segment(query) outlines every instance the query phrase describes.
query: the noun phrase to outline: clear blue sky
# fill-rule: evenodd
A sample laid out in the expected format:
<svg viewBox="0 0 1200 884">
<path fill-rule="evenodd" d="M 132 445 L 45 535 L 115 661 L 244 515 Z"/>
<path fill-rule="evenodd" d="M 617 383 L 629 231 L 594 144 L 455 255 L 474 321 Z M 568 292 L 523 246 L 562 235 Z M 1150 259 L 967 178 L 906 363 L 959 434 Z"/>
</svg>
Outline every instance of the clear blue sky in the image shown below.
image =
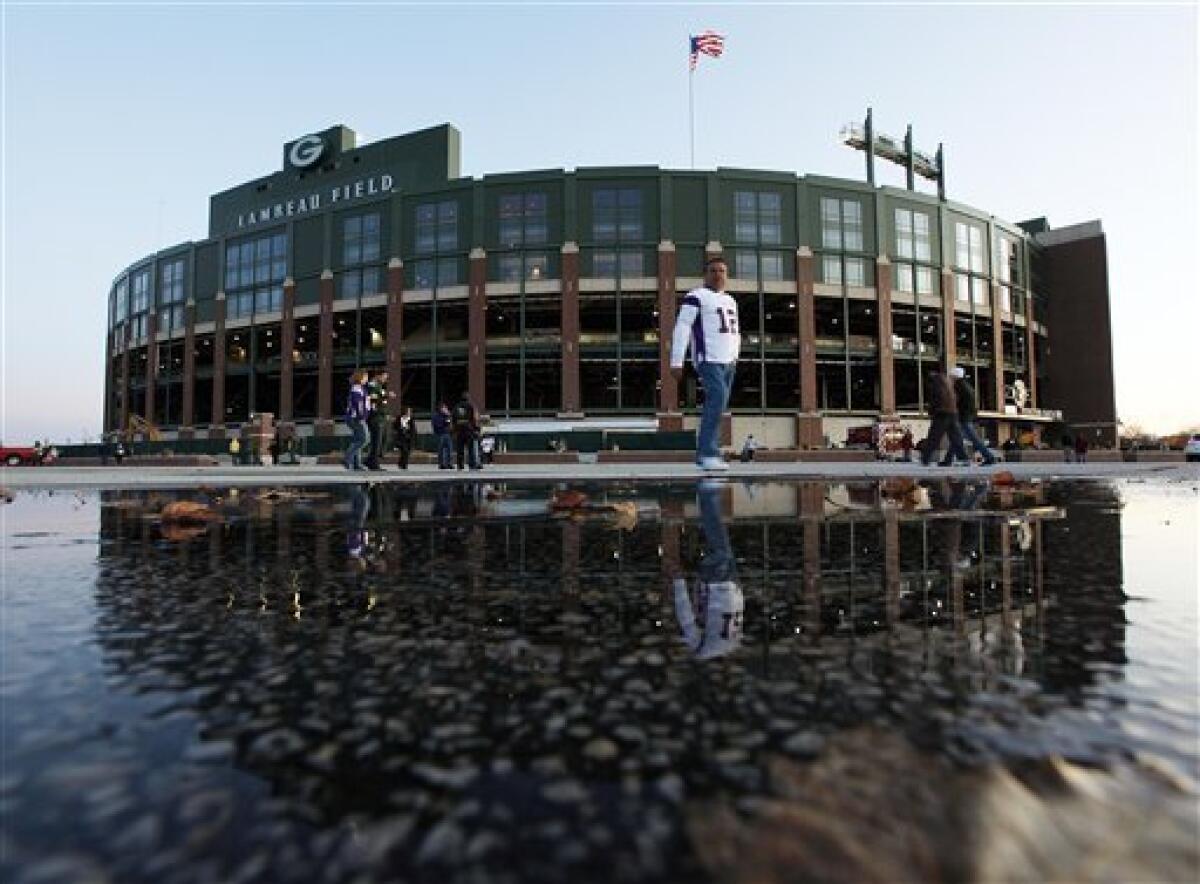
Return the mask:
<svg viewBox="0 0 1200 884">
<path fill-rule="evenodd" d="M 1014 221 L 1045 215 L 1055 227 L 1100 218 L 1108 237 L 1119 417 L 1162 432 L 1200 423 L 1197 360 L 1197 15 L 1195 6 L 576 6 L 447 6 L 19 5 L 4 3 L 3 440 L 96 436 L 101 422 L 106 295 L 113 277 L 134 260 L 169 244 L 206 236 L 208 195 L 277 169 L 283 142 L 338 122 L 376 139 L 447 121 L 463 131 L 463 174 L 610 164 L 651 164 L 673 169 L 688 166 L 686 36 L 711 27 L 728 36 L 725 58 L 702 61 L 697 77 L 697 164 L 786 170 L 862 178 L 861 155 L 837 144 L 837 129 L 873 106 L 878 127 L 897 134 L 911 121 L 920 147 L 946 146 L 949 197 Z M 902 170 L 884 169 L 883 182 L 902 184 Z"/>
</svg>

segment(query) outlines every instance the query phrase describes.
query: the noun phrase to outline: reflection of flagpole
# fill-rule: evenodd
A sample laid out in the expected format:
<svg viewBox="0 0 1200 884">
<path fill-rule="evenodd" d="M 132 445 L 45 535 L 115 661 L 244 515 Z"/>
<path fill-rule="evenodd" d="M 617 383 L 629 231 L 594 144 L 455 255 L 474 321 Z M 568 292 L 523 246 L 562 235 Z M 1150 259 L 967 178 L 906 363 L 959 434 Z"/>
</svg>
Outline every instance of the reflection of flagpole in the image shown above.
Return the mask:
<svg viewBox="0 0 1200 884">
<path fill-rule="evenodd" d="M 694 121 L 694 67 L 690 67 L 689 72 L 689 114 L 690 136 L 690 147 L 691 169 L 695 169 Z"/>
</svg>

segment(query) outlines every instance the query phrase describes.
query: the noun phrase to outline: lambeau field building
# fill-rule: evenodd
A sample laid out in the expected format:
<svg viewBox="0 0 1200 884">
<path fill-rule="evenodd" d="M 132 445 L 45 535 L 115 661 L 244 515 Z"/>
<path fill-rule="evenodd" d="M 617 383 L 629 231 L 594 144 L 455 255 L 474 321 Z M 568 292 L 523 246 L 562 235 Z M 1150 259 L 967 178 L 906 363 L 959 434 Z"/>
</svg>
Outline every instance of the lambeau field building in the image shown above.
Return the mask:
<svg viewBox="0 0 1200 884">
<path fill-rule="evenodd" d="M 678 385 L 667 370 L 671 332 L 680 295 L 700 283 L 705 257 L 720 254 L 730 267 L 729 290 L 738 301 L 743 348 L 725 433 L 727 441 L 752 433 L 768 445 L 805 447 L 844 443 L 848 428 L 886 418 L 919 424 L 926 404 L 928 371 L 940 361 L 963 366 L 979 394 L 980 424 L 997 444 L 1019 433 L 1084 432 L 1093 444 L 1113 444 L 1116 432 L 1105 239 L 1098 221 L 1052 230 L 1043 219 L 1017 223 L 917 190 L 790 172 L 741 170 L 673 171 L 641 166 L 497 173 L 474 179 L 460 176 L 460 133 L 444 125 L 359 146 L 353 131 L 341 125 L 284 144 L 280 171 L 211 196 L 207 239 L 171 246 L 136 261 L 115 278 L 109 293 L 105 399 L 105 430 L 121 432 L 141 417 L 172 439 L 224 439 L 263 411 L 302 435 L 336 434 L 351 374 L 358 367 L 389 370 L 398 402 L 425 419 L 439 400 L 455 401 L 464 390 L 500 430 L 618 428 L 681 430 L 695 425 L 697 388 L 691 373 Z"/>
</svg>

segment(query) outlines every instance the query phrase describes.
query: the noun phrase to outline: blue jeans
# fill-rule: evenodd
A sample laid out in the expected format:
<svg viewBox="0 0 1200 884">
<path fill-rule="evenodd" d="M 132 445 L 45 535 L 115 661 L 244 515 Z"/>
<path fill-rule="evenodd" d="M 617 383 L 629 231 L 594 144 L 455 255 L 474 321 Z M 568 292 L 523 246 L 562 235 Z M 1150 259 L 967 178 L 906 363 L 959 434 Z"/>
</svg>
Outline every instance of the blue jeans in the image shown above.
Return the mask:
<svg viewBox="0 0 1200 884">
<path fill-rule="evenodd" d="M 363 469 L 361 453 L 369 441 L 366 421 L 359 419 L 349 421 L 351 432 L 351 442 L 345 453 L 344 463 L 347 469 Z"/>
<path fill-rule="evenodd" d="M 975 452 L 979 453 L 987 464 L 995 463 L 995 459 L 985 441 L 981 439 L 976 430 L 973 421 L 965 420 L 967 421 L 960 421 L 960 428 L 964 441 L 970 441 L 974 448 Z"/>
<path fill-rule="evenodd" d="M 446 469 L 451 468 L 454 453 L 453 448 L 453 444 L 449 431 L 437 436 L 437 452 L 439 468 Z"/>
<path fill-rule="evenodd" d="M 722 364 L 706 362 L 699 365 L 698 372 L 705 396 L 700 422 L 697 444 L 697 460 L 705 458 L 720 458 L 720 453 L 718 440 L 721 418 L 729 402 L 737 363 Z"/>
<path fill-rule="evenodd" d="M 721 491 L 717 488 L 700 487 L 697 492 L 701 527 L 704 539 L 703 556 L 698 567 L 698 576 L 703 582 L 710 583 L 732 581 L 737 581 L 736 560 L 732 550 L 726 525 L 722 517 L 721 508 Z"/>
</svg>

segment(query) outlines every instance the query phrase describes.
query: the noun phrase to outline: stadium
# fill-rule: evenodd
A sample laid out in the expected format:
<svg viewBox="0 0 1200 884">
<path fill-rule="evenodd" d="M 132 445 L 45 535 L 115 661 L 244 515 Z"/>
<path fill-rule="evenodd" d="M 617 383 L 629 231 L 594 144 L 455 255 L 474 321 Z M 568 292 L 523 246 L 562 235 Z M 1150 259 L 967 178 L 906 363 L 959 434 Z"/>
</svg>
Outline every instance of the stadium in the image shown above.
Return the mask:
<svg viewBox="0 0 1200 884">
<path fill-rule="evenodd" d="M 284 144 L 280 170 L 211 196 L 207 239 L 166 247 L 133 263 L 113 280 L 108 300 L 104 417 L 105 431 L 221 446 L 260 413 L 314 441 L 337 436 L 349 376 L 357 367 L 389 371 L 397 409 L 410 405 L 419 419 L 466 391 L 499 434 L 552 434 L 581 443 L 612 430 L 670 438 L 695 427 L 698 391 L 690 371 L 678 385 L 667 368 L 677 299 L 700 282 L 704 260 L 719 253 L 729 263 L 731 292 L 739 303 L 743 351 L 723 436 L 727 444 L 752 432 L 761 444 L 782 449 L 843 445 L 855 427 L 896 419 L 923 430 L 928 370 L 941 360 L 964 367 L 979 394 L 980 426 L 993 442 L 1084 431 L 1095 446 L 1116 444 L 1105 237 L 1098 221 L 1052 229 L 1043 218 L 1015 224 L 945 198 L 939 150 L 937 195 L 913 188 L 913 169 L 929 177 L 931 159 L 907 149 L 909 187 L 875 186 L 871 163 L 887 147 L 867 151 L 867 181 L 731 168 L 688 172 L 640 166 L 509 172 L 466 178 L 460 175 L 460 133 L 448 124 L 361 145 L 352 130 L 340 125 Z"/>
</svg>

